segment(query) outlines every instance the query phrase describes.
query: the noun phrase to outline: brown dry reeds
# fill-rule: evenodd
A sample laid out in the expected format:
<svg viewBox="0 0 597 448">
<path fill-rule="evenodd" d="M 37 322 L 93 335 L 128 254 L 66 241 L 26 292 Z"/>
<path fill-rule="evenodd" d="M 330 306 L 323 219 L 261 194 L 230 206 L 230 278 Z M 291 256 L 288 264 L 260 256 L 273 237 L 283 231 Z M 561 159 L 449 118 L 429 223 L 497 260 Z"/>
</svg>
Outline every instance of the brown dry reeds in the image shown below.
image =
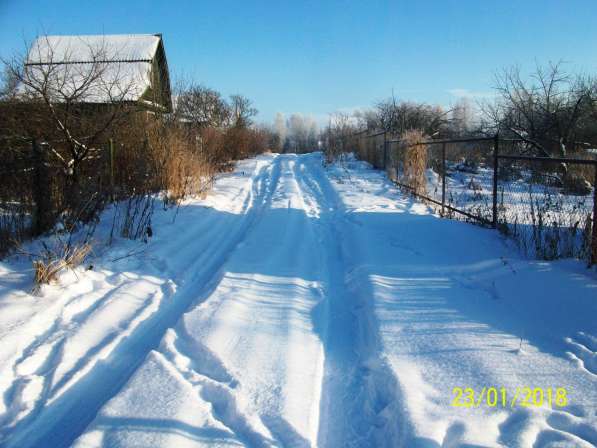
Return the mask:
<svg viewBox="0 0 597 448">
<path fill-rule="evenodd" d="M 187 196 L 204 194 L 206 190 L 210 188 L 215 172 L 214 166 L 209 159 L 197 136 L 187 130 L 176 127 L 167 127 L 159 129 L 153 129 L 149 137 L 149 150 L 154 161 L 156 174 L 159 180 L 158 190 L 165 192 L 165 201 L 169 203 L 176 203 Z"/>
<path fill-rule="evenodd" d="M 399 157 L 402 163 L 402 169 L 400 182 L 410 187 L 416 195 L 426 195 L 426 176 L 427 154 L 427 145 L 421 144 L 425 139 L 423 133 L 419 130 L 409 130 L 402 134 L 399 146 Z"/>
</svg>

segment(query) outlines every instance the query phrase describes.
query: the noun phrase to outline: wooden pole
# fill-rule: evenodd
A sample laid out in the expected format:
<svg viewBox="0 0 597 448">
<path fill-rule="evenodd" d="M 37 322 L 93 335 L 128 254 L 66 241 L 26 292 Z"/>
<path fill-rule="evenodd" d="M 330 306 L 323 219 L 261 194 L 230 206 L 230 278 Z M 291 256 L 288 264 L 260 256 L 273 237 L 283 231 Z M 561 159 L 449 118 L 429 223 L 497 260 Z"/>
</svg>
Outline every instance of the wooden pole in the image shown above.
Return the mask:
<svg viewBox="0 0 597 448">
<path fill-rule="evenodd" d="M 441 200 L 442 205 L 442 209 L 441 214 L 443 218 L 445 211 L 445 207 L 446 185 L 446 144 L 445 141 L 442 145 L 442 202 Z"/>
<path fill-rule="evenodd" d="M 386 170 L 387 170 L 387 132 L 384 131 L 384 152 L 384 156 L 383 169 Z"/>
<path fill-rule="evenodd" d="M 597 162 L 592 166 L 595 171 L 593 179 L 593 224 L 592 228 L 593 230 L 593 234 L 591 240 L 591 258 L 590 265 L 597 264 Z"/>
<path fill-rule="evenodd" d="M 113 139 L 110 138 L 109 141 L 110 166 L 110 186 L 111 190 L 110 192 L 111 196 L 111 200 L 114 201 L 115 199 L 115 186 L 114 165 L 115 165 L 114 161 L 115 155 L 114 144 Z"/>
<path fill-rule="evenodd" d="M 499 145 L 499 135 L 497 132 L 494 138 L 493 165 L 493 201 L 492 226 L 497 229 L 498 217 L 497 205 L 498 189 L 498 165 L 499 161 L 498 157 Z"/>
<path fill-rule="evenodd" d="M 34 235 L 40 235 L 52 227 L 51 212 L 51 199 L 50 190 L 51 192 L 50 178 L 48 174 L 48 168 L 46 162 L 45 152 L 40 147 L 36 139 L 32 139 L 32 149 L 34 164 L 32 183 L 32 189 L 33 199 L 35 204 L 33 230 Z"/>
</svg>

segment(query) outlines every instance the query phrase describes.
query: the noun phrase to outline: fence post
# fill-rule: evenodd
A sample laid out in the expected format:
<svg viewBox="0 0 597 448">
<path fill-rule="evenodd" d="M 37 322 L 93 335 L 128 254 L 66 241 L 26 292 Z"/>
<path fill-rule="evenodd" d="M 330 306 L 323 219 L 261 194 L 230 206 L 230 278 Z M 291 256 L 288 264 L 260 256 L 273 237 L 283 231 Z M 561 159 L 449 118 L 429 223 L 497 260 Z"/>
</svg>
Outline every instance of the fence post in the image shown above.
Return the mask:
<svg viewBox="0 0 597 448">
<path fill-rule="evenodd" d="M 446 142 L 442 143 L 442 205 L 441 216 L 443 217 L 445 213 L 445 205 L 446 183 Z"/>
<path fill-rule="evenodd" d="M 385 130 L 384 133 L 384 170 L 387 170 L 387 133 Z"/>
<path fill-rule="evenodd" d="M 492 224 L 494 228 L 497 228 L 498 218 L 497 203 L 498 191 L 498 165 L 499 161 L 498 157 L 499 145 L 499 133 L 496 133 L 494 140 L 493 163 L 493 209 Z"/>
<path fill-rule="evenodd" d="M 35 204 L 33 230 L 34 235 L 40 235 L 52 227 L 51 210 L 51 191 L 50 178 L 48 174 L 48 168 L 46 162 L 45 152 L 40 147 L 36 139 L 32 139 L 32 149 L 34 165 L 33 167 L 32 190 L 33 199 Z"/>
<path fill-rule="evenodd" d="M 115 156 L 114 147 L 114 143 L 112 138 L 109 139 L 109 140 L 110 174 L 110 190 L 111 200 L 113 201 L 115 200 L 115 196 L 114 191 L 115 189 L 114 184 L 115 186 L 114 171 L 114 160 Z"/>
<path fill-rule="evenodd" d="M 591 255 L 590 265 L 597 264 L 597 163 L 593 164 L 594 170 L 593 195 L 594 197 L 593 204 L 592 234 Z"/>
</svg>

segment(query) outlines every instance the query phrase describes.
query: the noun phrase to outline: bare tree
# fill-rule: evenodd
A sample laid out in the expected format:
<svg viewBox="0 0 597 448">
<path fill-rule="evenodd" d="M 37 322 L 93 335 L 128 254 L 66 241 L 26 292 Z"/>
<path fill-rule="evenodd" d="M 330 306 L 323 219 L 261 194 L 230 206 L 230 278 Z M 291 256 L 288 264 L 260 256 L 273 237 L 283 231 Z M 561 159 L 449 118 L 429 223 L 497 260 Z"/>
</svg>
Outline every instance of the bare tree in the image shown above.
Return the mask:
<svg viewBox="0 0 597 448">
<path fill-rule="evenodd" d="M 380 129 L 381 127 L 377 110 L 373 109 L 364 109 L 360 110 L 356 110 L 353 114 L 359 129 Z"/>
<path fill-rule="evenodd" d="M 253 106 L 252 101 L 248 98 L 238 94 L 230 96 L 230 108 L 231 112 L 230 117 L 230 122 L 232 126 L 239 128 L 248 128 L 253 122 L 253 117 L 257 115 L 258 111 Z"/>
<path fill-rule="evenodd" d="M 111 48 L 102 40 L 91 43 L 82 41 L 78 52 L 67 48 L 60 48 L 56 42 L 45 36 L 36 40 L 26 56 L 19 55 L 9 60 L 2 60 L 8 78 L 17 84 L 12 106 L 14 119 L 11 127 L 13 132 L 21 133 L 24 138 L 38 138 L 45 143 L 44 148 L 61 164 L 70 183 L 77 185 L 79 167 L 85 159 L 92 156 L 93 150 L 102 140 L 110 128 L 122 122 L 135 109 L 136 100 L 140 95 L 139 81 L 145 74 L 136 72 L 134 68 L 119 61 L 118 48 Z M 28 119 L 22 120 L 24 114 Z"/>
<path fill-rule="evenodd" d="M 325 138 L 325 152 L 327 162 L 332 162 L 340 157 L 344 153 L 355 150 L 351 144 L 356 129 L 355 126 L 355 120 L 348 114 L 338 112 L 330 115 L 328 125 L 324 132 Z"/>
<path fill-rule="evenodd" d="M 210 88 L 200 85 L 192 84 L 188 86 L 179 86 L 177 90 L 175 114 L 176 118 L 189 123 L 199 128 L 208 127 L 212 127 L 219 128 L 223 126 L 229 121 L 231 114 L 231 109 L 227 103 L 219 92 Z"/>
<path fill-rule="evenodd" d="M 400 135 L 409 130 L 420 130 L 427 135 L 434 136 L 438 134 L 447 124 L 450 111 L 444 111 L 440 106 L 433 106 L 422 103 L 399 101 L 393 95 L 388 99 L 378 102 L 375 108 L 376 114 L 376 120 L 369 116 L 370 123 L 376 124 L 376 129 L 380 129 L 396 135 Z"/>
<path fill-rule="evenodd" d="M 485 105 L 484 112 L 496 131 L 511 134 L 527 142 L 529 147 L 539 151 L 543 156 L 566 156 L 568 152 L 575 151 L 588 138 L 594 145 L 596 134 L 588 135 L 585 131 L 592 121 L 591 116 L 595 112 L 594 80 L 581 76 L 572 76 L 565 72 L 561 62 L 543 67 L 537 66 L 534 73 L 528 79 L 524 78 L 519 67 L 512 67 L 504 70 L 496 75 L 495 87 L 499 96 L 495 104 Z"/>
<path fill-rule="evenodd" d="M 17 91 L 18 83 L 18 78 L 8 67 L 4 66 L 1 74 L 0 75 L 0 101 L 9 101 L 14 99 Z"/>
</svg>

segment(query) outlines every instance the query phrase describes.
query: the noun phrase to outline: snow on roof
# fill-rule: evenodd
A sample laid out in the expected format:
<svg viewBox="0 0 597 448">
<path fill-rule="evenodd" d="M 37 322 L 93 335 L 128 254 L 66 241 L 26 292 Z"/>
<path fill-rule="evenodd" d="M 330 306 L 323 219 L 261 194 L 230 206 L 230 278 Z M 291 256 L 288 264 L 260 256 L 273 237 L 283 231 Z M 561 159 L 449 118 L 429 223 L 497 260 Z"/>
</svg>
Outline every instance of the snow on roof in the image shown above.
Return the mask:
<svg viewBox="0 0 597 448">
<path fill-rule="evenodd" d="M 93 62 L 99 56 L 103 56 L 110 60 L 127 61 L 150 61 L 154 56 L 160 41 L 160 37 L 156 35 L 143 34 L 139 35 L 92 35 L 70 36 L 41 36 L 36 39 L 30 49 L 26 64 Z"/>
<path fill-rule="evenodd" d="M 35 89 L 30 86 L 42 86 L 47 78 L 47 85 L 43 87 L 52 101 L 61 102 L 67 101 L 89 103 L 110 103 L 124 101 L 137 101 L 151 85 L 151 62 L 117 63 L 89 63 L 54 65 L 51 70 L 45 70 L 47 66 L 35 65 L 27 67 L 27 75 L 30 85 L 26 85 L 19 88 L 22 93 L 35 93 Z"/>
<path fill-rule="evenodd" d="M 25 73 L 31 85 L 41 85 L 47 81 L 47 89 L 54 101 L 64 101 L 77 94 L 75 101 L 93 103 L 110 103 L 116 101 L 138 101 L 151 85 L 151 62 L 157 50 L 161 37 L 154 35 L 90 35 L 86 36 L 41 36 L 31 46 L 25 65 Z M 30 86 L 20 86 L 20 91 L 24 93 L 35 93 L 35 89 Z"/>
</svg>

